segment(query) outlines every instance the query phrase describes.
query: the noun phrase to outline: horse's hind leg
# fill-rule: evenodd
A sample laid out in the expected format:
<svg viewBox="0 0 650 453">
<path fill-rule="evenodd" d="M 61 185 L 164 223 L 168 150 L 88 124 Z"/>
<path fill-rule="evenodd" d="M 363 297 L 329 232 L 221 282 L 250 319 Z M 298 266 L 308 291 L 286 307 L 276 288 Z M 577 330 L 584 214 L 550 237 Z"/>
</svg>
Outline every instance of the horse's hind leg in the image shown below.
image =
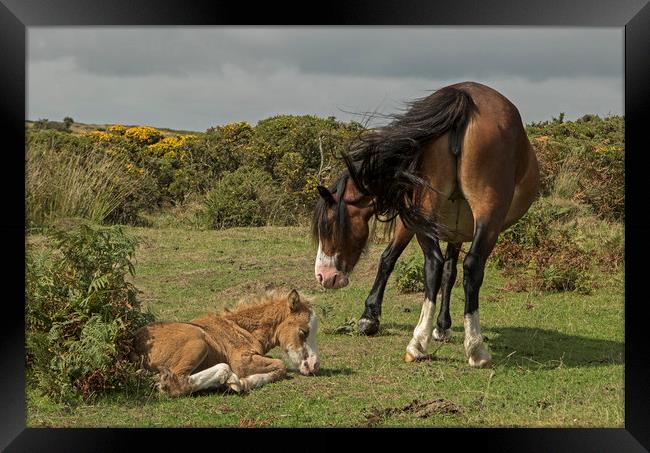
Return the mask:
<svg viewBox="0 0 650 453">
<path fill-rule="evenodd" d="M 472 245 L 463 262 L 465 299 L 464 319 L 465 335 L 464 346 L 470 365 L 474 367 L 481 367 L 488 366 L 491 361 L 491 356 L 486 350 L 481 333 L 479 317 L 479 291 L 483 281 L 485 264 L 497 240 L 499 229 L 477 219 Z"/>
<path fill-rule="evenodd" d="M 457 272 L 457 262 L 461 246 L 462 244 L 448 243 L 445 258 L 442 275 L 442 300 L 441 307 L 437 321 L 437 325 L 433 332 L 433 338 L 439 341 L 447 341 L 451 336 L 450 298 L 452 290 L 456 280 Z"/>
<path fill-rule="evenodd" d="M 418 234 L 417 238 L 423 251 L 424 257 L 425 299 L 422 307 L 420 317 L 417 326 L 415 327 L 412 339 L 407 347 L 407 351 L 405 355 L 405 361 L 410 362 L 424 357 L 431 338 L 433 327 L 433 320 L 435 313 L 435 306 L 437 294 L 441 284 L 443 265 L 443 260 L 441 251 L 438 242 L 430 238 L 422 236 Z"/>
<path fill-rule="evenodd" d="M 373 335 L 379 330 L 381 310 L 384 292 L 389 277 L 397 260 L 412 238 L 414 233 L 407 229 L 399 219 L 398 219 L 394 236 L 392 241 L 382 254 L 374 284 L 365 302 L 365 309 L 358 323 L 358 328 L 360 334 L 367 335 Z"/>
</svg>

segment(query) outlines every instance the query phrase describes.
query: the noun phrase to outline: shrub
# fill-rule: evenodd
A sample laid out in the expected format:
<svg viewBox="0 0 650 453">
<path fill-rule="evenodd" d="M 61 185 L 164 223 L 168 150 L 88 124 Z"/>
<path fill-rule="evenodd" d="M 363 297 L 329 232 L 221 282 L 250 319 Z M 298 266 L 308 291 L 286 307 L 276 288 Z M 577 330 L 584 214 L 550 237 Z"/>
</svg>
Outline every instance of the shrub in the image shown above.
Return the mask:
<svg viewBox="0 0 650 453">
<path fill-rule="evenodd" d="M 400 261 L 395 265 L 396 286 L 398 291 L 402 293 L 411 293 L 424 291 L 424 259 L 422 254 L 416 253 L 405 261 Z"/>
<path fill-rule="evenodd" d="M 136 127 L 129 128 L 124 132 L 124 136 L 128 141 L 141 146 L 151 145 L 162 139 L 163 136 L 161 132 L 156 129 L 152 127 L 146 126 L 138 126 Z"/>
<path fill-rule="evenodd" d="M 83 398 L 88 399 L 102 392 L 115 389 L 130 389 L 151 383 L 128 358 L 131 350 L 132 333 L 141 326 L 153 321 L 153 316 L 140 311 L 136 288 L 125 279 L 126 275 L 135 273 L 132 262 L 136 241 L 124 233 L 120 226 L 99 227 L 86 223 L 81 223 L 68 230 L 58 229 L 52 231 L 49 236 L 54 245 L 54 251 L 28 254 L 26 272 L 26 334 L 28 374 L 31 383 L 44 393 L 59 401 L 70 402 Z"/>
<path fill-rule="evenodd" d="M 603 219 L 620 221 L 624 220 L 624 121 L 622 116 L 615 116 L 603 119 L 595 115 L 586 115 L 574 122 L 563 122 L 557 121 L 532 124 L 526 128 L 537 155 L 540 166 L 541 194 L 545 196 L 550 194 L 560 177 L 564 179 L 563 184 L 570 183 L 571 191 L 566 193 L 572 200 L 587 204 L 593 208 L 594 213 Z"/>
<path fill-rule="evenodd" d="M 275 186 L 270 175 L 262 170 L 254 167 L 241 167 L 233 172 L 225 172 L 212 190 L 207 193 L 205 199 L 206 211 L 210 227 L 218 229 L 239 226 L 261 226 L 266 224 L 270 213 L 276 208 L 275 203 L 278 199 Z"/>
</svg>

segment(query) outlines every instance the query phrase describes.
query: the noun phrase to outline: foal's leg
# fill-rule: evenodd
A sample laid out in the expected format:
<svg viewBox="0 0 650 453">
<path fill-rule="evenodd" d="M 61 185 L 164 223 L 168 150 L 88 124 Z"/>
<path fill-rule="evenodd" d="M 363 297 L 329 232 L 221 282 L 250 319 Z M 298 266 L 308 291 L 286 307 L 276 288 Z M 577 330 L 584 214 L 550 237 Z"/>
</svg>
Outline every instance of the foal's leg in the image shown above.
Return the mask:
<svg viewBox="0 0 650 453">
<path fill-rule="evenodd" d="M 481 333 L 479 317 L 479 291 L 483 280 L 485 264 L 497 240 L 499 229 L 477 220 L 475 224 L 475 231 L 472 245 L 463 262 L 465 299 L 464 320 L 465 334 L 464 347 L 471 366 L 476 367 L 488 366 L 491 361 L 491 356 L 486 350 Z"/>
<path fill-rule="evenodd" d="M 286 369 L 283 360 L 275 359 L 260 355 L 243 355 L 233 361 L 233 368 L 239 376 L 246 376 L 239 379 L 239 384 L 242 391 L 247 391 L 253 388 L 261 387 L 266 384 L 283 378 L 286 374 Z"/>
<path fill-rule="evenodd" d="M 437 325 L 433 332 L 433 338 L 440 341 L 447 341 L 451 336 L 450 297 L 456 279 L 457 273 L 456 267 L 461 245 L 462 244 L 448 243 L 446 253 L 442 276 L 442 300 L 441 307 L 437 321 Z"/>
<path fill-rule="evenodd" d="M 401 220 L 398 219 L 393 239 L 390 244 L 382 254 L 379 264 L 377 274 L 372 288 L 365 302 L 365 309 L 358 323 L 358 329 L 361 334 L 368 335 L 373 335 L 379 330 L 381 310 L 384 292 L 389 277 L 397 260 L 412 238 L 414 233 L 405 227 Z"/>
<path fill-rule="evenodd" d="M 191 387 L 191 392 L 218 388 L 227 386 L 237 392 L 241 391 L 240 379 L 231 369 L 227 363 L 221 363 L 189 376 L 188 381 Z"/>
<path fill-rule="evenodd" d="M 413 337 L 408 346 L 405 356 L 405 361 L 410 362 L 424 357 L 431 338 L 433 327 L 433 321 L 435 313 L 435 305 L 437 294 L 441 284 L 443 264 L 443 260 L 441 251 L 438 242 L 430 238 L 419 235 L 416 236 L 424 254 L 424 260 L 425 298 L 418 323 L 414 330 Z"/>
</svg>

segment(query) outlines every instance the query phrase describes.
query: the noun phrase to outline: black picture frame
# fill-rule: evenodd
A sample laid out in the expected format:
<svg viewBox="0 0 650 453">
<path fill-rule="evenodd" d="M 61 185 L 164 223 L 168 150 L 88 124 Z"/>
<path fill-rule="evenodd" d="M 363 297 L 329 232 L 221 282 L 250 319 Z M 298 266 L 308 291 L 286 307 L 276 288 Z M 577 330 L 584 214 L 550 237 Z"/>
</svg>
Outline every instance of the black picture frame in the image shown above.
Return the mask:
<svg viewBox="0 0 650 453">
<path fill-rule="evenodd" d="M 362 25 L 442 25 L 603 26 L 625 27 L 626 218 L 625 333 L 625 429 L 438 429 L 429 433 L 422 430 L 373 430 L 366 435 L 352 430 L 334 430 L 348 435 L 344 447 L 357 448 L 389 436 L 399 448 L 407 448 L 414 442 L 422 442 L 430 448 L 472 448 L 502 451 L 647 451 L 650 447 L 650 399 L 645 307 L 647 297 L 643 288 L 644 260 L 650 255 L 647 241 L 650 225 L 643 207 L 648 205 L 648 186 L 644 171 L 650 149 L 644 145 L 645 110 L 650 104 L 650 6 L 647 0 L 546 0 L 542 2 L 515 0 L 496 1 L 460 0 L 444 2 L 408 1 L 393 2 L 382 0 L 335 4 L 312 4 L 288 2 L 247 3 L 217 0 L 185 3 L 165 0 L 0 0 L 0 105 L 5 171 L 1 180 L 3 213 L 2 229 L 5 239 L 3 324 L 0 363 L 0 407 L 3 415 L 0 430 L 0 448 L 6 451 L 108 451 L 139 448 L 139 441 L 145 441 L 148 448 L 168 447 L 180 442 L 187 448 L 205 442 L 215 448 L 238 448 L 231 442 L 243 439 L 239 430 L 180 429 L 166 430 L 132 429 L 66 429 L 26 428 L 24 364 L 24 282 L 25 230 L 24 194 L 18 187 L 24 187 L 24 162 L 19 151 L 25 147 L 24 129 L 26 98 L 26 27 L 44 25 Z M 266 430 L 259 436 L 246 436 L 247 448 L 255 438 L 259 445 L 275 444 L 287 449 L 312 447 L 314 440 L 327 439 L 332 431 L 299 429 L 300 440 L 282 430 Z M 333 441 L 321 447 L 340 448 Z"/>
</svg>

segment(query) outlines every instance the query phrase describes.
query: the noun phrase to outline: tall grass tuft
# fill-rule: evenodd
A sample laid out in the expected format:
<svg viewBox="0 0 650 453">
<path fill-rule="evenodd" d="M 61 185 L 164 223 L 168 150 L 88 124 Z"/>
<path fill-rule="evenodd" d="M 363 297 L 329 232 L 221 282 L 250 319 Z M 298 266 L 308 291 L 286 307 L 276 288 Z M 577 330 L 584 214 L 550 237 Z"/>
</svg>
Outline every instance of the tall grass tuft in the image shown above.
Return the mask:
<svg viewBox="0 0 650 453">
<path fill-rule="evenodd" d="M 140 180 L 129 174 L 127 161 L 114 156 L 109 156 L 100 151 L 86 150 L 75 153 L 59 151 L 45 145 L 30 146 L 26 154 L 26 209 L 27 227 L 32 228 L 46 227 L 63 218 L 83 218 L 98 223 L 103 223 L 116 213 L 123 204 L 138 191 Z"/>
</svg>

